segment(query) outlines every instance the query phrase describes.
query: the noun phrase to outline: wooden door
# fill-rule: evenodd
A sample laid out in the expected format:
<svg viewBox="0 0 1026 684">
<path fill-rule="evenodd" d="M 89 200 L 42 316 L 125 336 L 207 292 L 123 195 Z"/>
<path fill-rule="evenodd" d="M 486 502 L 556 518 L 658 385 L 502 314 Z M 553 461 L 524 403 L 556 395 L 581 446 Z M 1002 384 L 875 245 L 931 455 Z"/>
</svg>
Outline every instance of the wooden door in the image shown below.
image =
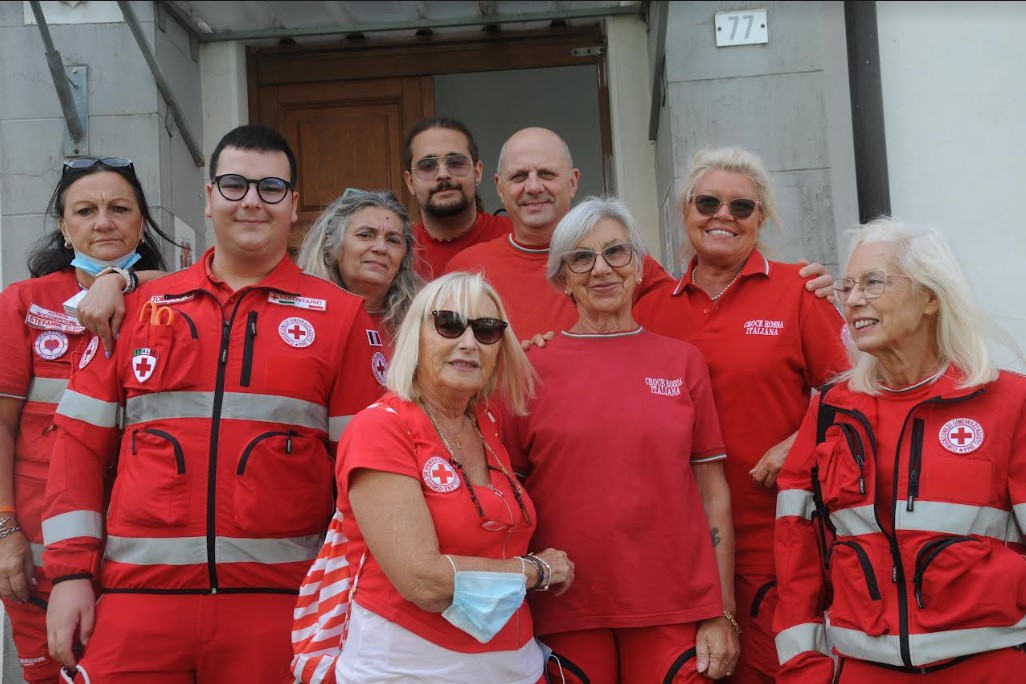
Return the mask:
<svg viewBox="0 0 1026 684">
<path fill-rule="evenodd" d="M 297 188 L 300 194 L 299 222 L 290 236 L 290 248 L 297 248 L 309 226 L 327 205 L 341 195 L 348 186 L 363 189 L 391 189 L 406 205 L 412 216 L 417 216 L 416 202 L 405 190 L 402 165 L 402 145 L 404 132 L 418 120 L 433 113 L 433 91 L 431 77 L 397 77 L 365 80 L 286 84 L 258 88 L 256 121 L 275 127 L 285 135 L 297 156 L 298 164 Z"/>
</svg>

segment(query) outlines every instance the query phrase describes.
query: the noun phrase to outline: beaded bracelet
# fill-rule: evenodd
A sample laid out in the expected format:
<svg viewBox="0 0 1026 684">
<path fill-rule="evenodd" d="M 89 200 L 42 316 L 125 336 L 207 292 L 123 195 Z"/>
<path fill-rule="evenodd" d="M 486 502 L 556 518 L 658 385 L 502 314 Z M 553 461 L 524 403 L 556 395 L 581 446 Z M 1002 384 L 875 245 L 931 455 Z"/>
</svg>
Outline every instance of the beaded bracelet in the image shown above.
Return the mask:
<svg viewBox="0 0 1026 684">
<path fill-rule="evenodd" d="M 544 581 L 541 586 L 537 587 L 537 591 L 548 591 L 550 587 L 552 576 L 551 566 L 544 560 L 533 554 L 528 554 L 528 556 L 536 559 L 544 568 Z"/>
<path fill-rule="evenodd" d="M 535 568 L 537 575 L 537 579 L 533 586 L 529 587 L 529 590 L 538 590 L 544 580 L 544 569 L 539 559 L 531 555 L 520 556 L 521 559 L 530 563 Z"/>
</svg>

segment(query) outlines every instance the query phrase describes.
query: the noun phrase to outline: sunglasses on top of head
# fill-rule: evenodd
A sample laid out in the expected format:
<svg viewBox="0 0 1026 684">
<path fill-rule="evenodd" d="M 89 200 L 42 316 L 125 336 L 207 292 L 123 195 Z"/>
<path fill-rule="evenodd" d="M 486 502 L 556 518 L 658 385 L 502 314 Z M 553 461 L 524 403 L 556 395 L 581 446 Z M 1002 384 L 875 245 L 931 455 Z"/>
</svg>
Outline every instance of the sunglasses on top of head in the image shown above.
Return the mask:
<svg viewBox="0 0 1026 684">
<path fill-rule="evenodd" d="M 454 311 L 442 310 L 431 311 L 436 332 L 442 337 L 450 339 L 457 339 L 463 335 L 468 326 L 472 329 L 473 334 L 477 341 L 483 344 L 494 344 L 501 339 L 508 323 L 499 319 L 488 317 L 469 319 Z"/>
<path fill-rule="evenodd" d="M 78 157 L 65 160 L 63 165 L 62 176 L 70 172 L 81 171 L 87 170 L 99 165 L 111 169 L 131 169 L 134 173 L 134 165 L 132 160 L 119 157 Z"/>
<path fill-rule="evenodd" d="M 726 203 L 730 214 L 736 219 L 745 219 L 750 217 L 761 204 L 759 201 L 745 198 L 737 198 L 725 202 L 716 196 L 701 194 L 694 197 L 693 202 L 698 213 L 704 216 L 712 216 L 716 214 L 722 205 Z"/>
</svg>

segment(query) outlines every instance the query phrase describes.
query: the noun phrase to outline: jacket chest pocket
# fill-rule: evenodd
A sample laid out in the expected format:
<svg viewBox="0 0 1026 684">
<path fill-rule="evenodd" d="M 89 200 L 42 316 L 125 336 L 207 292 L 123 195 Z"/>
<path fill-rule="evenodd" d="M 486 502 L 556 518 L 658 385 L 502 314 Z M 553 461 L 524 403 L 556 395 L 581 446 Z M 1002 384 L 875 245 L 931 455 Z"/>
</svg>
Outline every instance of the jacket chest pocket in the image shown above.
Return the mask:
<svg viewBox="0 0 1026 684">
<path fill-rule="evenodd" d="M 239 528 L 254 536 L 299 536 L 324 531 L 333 510 L 333 468 L 324 443 L 291 430 L 266 431 L 252 439 L 240 455 L 235 471 L 234 512 Z"/>
<path fill-rule="evenodd" d="M 150 393 L 176 389 L 187 389 L 203 376 L 195 371 L 199 360 L 199 330 L 193 319 L 188 313 L 167 307 L 160 307 L 161 313 L 155 318 L 146 313 L 150 308 L 145 306 L 141 314 L 146 314 L 140 324 L 135 327 L 130 343 L 129 366 L 124 378 L 125 388 L 136 393 Z"/>
<path fill-rule="evenodd" d="M 837 423 L 828 428 L 826 432 L 826 440 L 817 447 L 817 464 L 824 503 L 831 509 L 853 505 L 870 500 L 873 481 L 867 465 L 866 451 L 863 439 L 854 427 L 845 423 Z"/>
<path fill-rule="evenodd" d="M 153 428 L 131 429 L 129 454 L 119 459 L 118 472 L 112 496 L 112 522 L 149 527 L 179 526 L 188 523 L 191 494 L 191 474 L 187 472 L 184 449 L 176 437 L 165 430 Z"/>
</svg>

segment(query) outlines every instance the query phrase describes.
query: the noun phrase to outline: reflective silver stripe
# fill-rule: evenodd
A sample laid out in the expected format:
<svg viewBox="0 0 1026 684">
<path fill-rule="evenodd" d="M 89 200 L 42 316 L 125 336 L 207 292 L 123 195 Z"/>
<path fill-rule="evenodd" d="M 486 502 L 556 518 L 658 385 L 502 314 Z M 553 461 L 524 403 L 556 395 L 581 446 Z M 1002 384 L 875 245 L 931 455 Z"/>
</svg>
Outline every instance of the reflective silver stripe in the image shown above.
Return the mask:
<svg viewBox="0 0 1026 684">
<path fill-rule="evenodd" d="M 327 407 L 303 400 L 280 396 L 229 392 L 224 394 L 221 413 L 223 419 L 280 423 L 328 431 Z M 210 418 L 213 412 L 214 392 L 162 392 L 134 397 L 128 400 L 126 405 L 127 425 L 135 424 L 163 418 Z"/>
<path fill-rule="evenodd" d="M 43 553 L 45 549 L 44 545 L 35 543 L 31 543 L 30 546 L 33 562 L 36 567 L 43 567 Z"/>
<path fill-rule="evenodd" d="M 112 537 L 107 540 L 105 558 L 113 561 L 137 565 L 187 565 L 202 564 L 208 562 L 206 537 L 156 538 Z M 306 536 L 280 539 L 257 539 L 217 537 L 215 541 L 216 562 L 220 564 L 246 562 L 269 564 L 309 561 L 315 559 L 323 541 L 323 535 L 315 534 Z"/>
<path fill-rule="evenodd" d="M 329 427 L 328 431 L 329 435 L 329 441 L 336 442 L 340 441 L 342 435 L 353 417 L 354 416 L 331 416 L 328 423 Z"/>
<path fill-rule="evenodd" d="M 816 623 L 804 623 L 785 629 L 775 636 L 775 642 L 779 664 L 783 665 L 794 657 L 804 652 L 813 651 L 827 655 L 831 654 L 827 643 L 824 625 Z"/>
<path fill-rule="evenodd" d="M 812 492 L 796 489 L 791 489 L 787 490 L 782 490 L 778 493 L 776 501 L 776 517 L 778 520 L 785 517 L 799 517 L 805 519 L 811 519 L 811 516 L 815 509 Z"/>
<path fill-rule="evenodd" d="M 914 501 L 914 510 L 910 513 L 906 507 L 906 503 L 903 499 L 896 507 L 895 521 L 896 528 L 900 530 L 928 531 L 960 535 L 976 535 L 990 537 L 998 540 L 1022 544 L 1023 539 L 1014 519 L 1010 512 L 991 507 L 919 500 Z"/>
<path fill-rule="evenodd" d="M 30 383 L 27 398 L 28 401 L 32 401 L 57 404 L 60 400 L 68 385 L 68 380 L 51 378 L 33 377 Z"/>
<path fill-rule="evenodd" d="M 1026 530 L 1026 503 L 1022 504 L 1017 504 L 1013 506 L 1013 511 L 1020 530 Z"/>
<path fill-rule="evenodd" d="M 56 412 L 71 419 L 82 421 L 101 428 L 112 428 L 116 426 L 119 406 L 117 402 L 107 402 L 67 389 L 61 399 Z"/>
<path fill-rule="evenodd" d="M 45 545 L 49 545 L 77 537 L 93 537 L 99 539 L 103 539 L 104 528 L 101 514 L 94 511 L 81 510 L 67 512 L 42 521 L 42 528 Z"/>
<path fill-rule="evenodd" d="M 862 506 L 849 508 L 831 512 L 830 519 L 834 525 L 838 536 L 854 536 L 881 532 L 875 518 L 875 508 L 874 503 Z M 904 505 L 905 501 L 901 500 L 900 504 Z"/>
<path fill-rule="evenodd" d="M 1019 645 L 1026 641 L 1026 616 L 1018 622 L 1008 627 L 985 627 L 933 632 L 926 634 L 914 634 L 909 636 L 910 657 L 913 666 L 925 666 L 942 660 Z M 827 629 L 834 645 L 839 652 L 847 656 L 892 665 L 903 665 L 900 654 L 899 635 L 889 635 L 872 637 L 859 631 L 835 626 L 828 623 Z"/>
</svg>

